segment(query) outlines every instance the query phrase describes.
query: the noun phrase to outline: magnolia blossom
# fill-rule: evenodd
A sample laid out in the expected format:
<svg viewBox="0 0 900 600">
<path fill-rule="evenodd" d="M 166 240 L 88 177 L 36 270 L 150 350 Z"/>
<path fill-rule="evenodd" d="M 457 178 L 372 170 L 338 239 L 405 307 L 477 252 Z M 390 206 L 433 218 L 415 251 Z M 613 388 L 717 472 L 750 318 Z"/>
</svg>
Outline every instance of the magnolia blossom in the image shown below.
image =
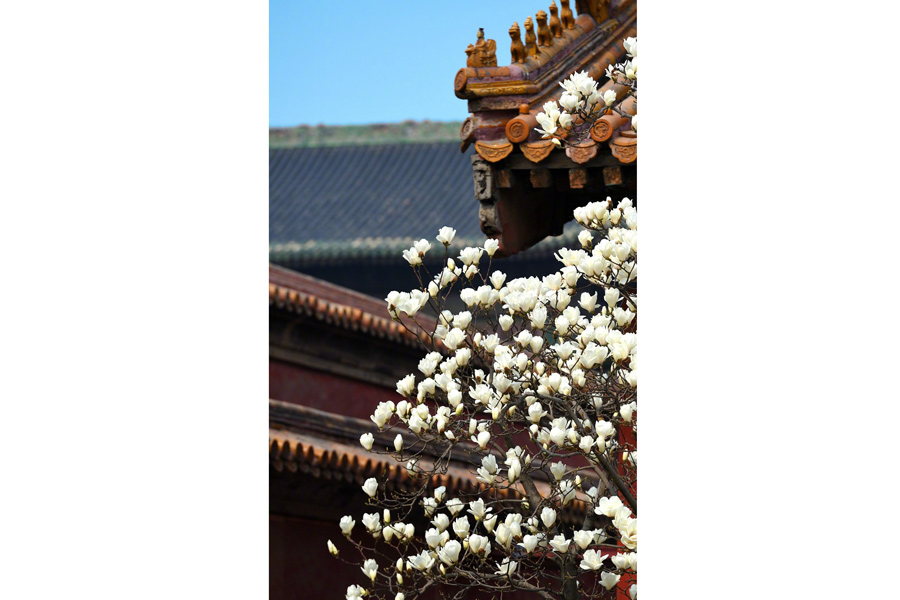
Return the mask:
<svg viewBox="0 0 900 600">
<path fill-rule="evenodd" d="M 616 92 L 611 89 L 604 92 L 602 97 L 604 102 L 606 106 L 611 106 L 617 100 Z"/>
<path fill-rule="evenodd" d="M 434 560 L 427 551 L 423 550 L 420 554 L 413 556 L 408 559 L 409 564 L 414 568 L 420 571 L 426 571 L 431 569 L 434 564 Z"/>
<path fill-rule="evenodd" d="M 446 543 L 438 553 L 440 560 L 444 563 L 448 565 L 456 564 L 462 547 L 460 543 L 454 539 Z"/>
<path fill-rule="evenodd" d="M 328 540 L 327 541 L 327 547 L 329 551 L 332 555 L 337 556 L 338 554 L 338 550 L 337 548 L 330 539 Z"/>
<path fill-rule="evenodd" d="M 360 442 L 363 447 L 367 450 L 371 450 L 374 442 L 374 435 L 370 433 L 366 433 L 360 436 Z"/>
<path fill-rule="evenodd" d="M 454 498 L 450 500 L 445 505 L 454 517 L 464 508 L 464 504 L 459 498 Z"/>
<path fill-rule="evenodd" d="M 368 577 L 374 582 L 377 575 L 377 569 L 378 567 L 376 561 L 373 559 L 367 559 L 361 568 L 364 574 Z"/>
<path fill-rule="evenodd" d="M 608 591 L 615 587 L 618 583 L 622 575 L 613 574 L 612 572 L 602 572 L 600 578 L 600 582 Z"/>
<path fill-rule="evenodd" d="M 557 552 L 563 554 L 567 552 L 570 544 L 572 540 L 568 540 L 561 534 L 560 534 L 551 539 L 549 543 L 552 548 Z"/>
<path fill-rule="evenodd" d="M 452 527 L 455 533 L 460 539 L 464 539 L 469 536 L 469 532 L 470 524 L 467 517 L 463 516 L 453 521 Z"/>
<path fill-rule="evenodd" d="M 576 545 L 583 550 L 593 542 L 594 535 L 592 531 L 579 530 L 573 533 L 573 541 L 575 541 Z"/>
<path fill-rule="evenodd" d="M 486 557 L 490 552 L 490 541 L 488 537 L 477 534 L 472 534 L 468 539 L 468 543 L 470 551 L 475 554 L 484 554 Z"/>
<path fill-rule="evenodd" d="M 470 509 L 467 511 L 475 517 L 476 521 L 480 521 L 484 519 L 486 515 L 492 511 L 492 508 L 485 508 L 483 499 L 478 499 L 469 503 Z"/>
<path fill-rule="evenodd" d="M 449 227 L 442 227 L 439 232 L 437 236 L 437 240 L 446 246 L 449 246 L 456 234 L 456 230 Z"/>
<path fill-rule="evenodd" d="M 595 509 L 595 513 L 599 515 L 604 515 L 608 517 L 614 517 L 616 513 L 623 505 L 620 499 L 616 496 L 604 497 L 598 499 Z"/>
<path fill-rule="evenodd" d="M 496 563 L 498 568 L 495 574 L 501 575 L 509 577 L 514 573 L 518 565 L 518 561 L 510 560 L 509 558 L 505 558 L 501 563 Z"/>
<path fill-rule="evenodd" d="M 358 585 L 352 585 L 348 586 L 346 594 L 346 600 L 360 600 L 363 596 L 365 592 L 364 588 L 363 588 Z"/>
<path fill-rule="evenodd" d="M 348 516 L 343 516 L 340 521 L 339 525 L 344 535 L 349 537 L 352 530 L 356 522 L 352 517 Z"/>
<path fill-rule="evenodd" d="M 595 571 L 601 568 L 604 561 L 609 555 L 602 555 L 597 551 L 592 549 L 585 551 L 580 566 L 582 570 L 593 570 Z"/>
<path fill-rule="evenodd" d="M 549 507 L 544 507 L 541 512 L 540 516 L 541 520 L 546 528 L 549 529 L 552 527 L 556 520 L 557 515 L 555 510 Z"/>
<path fill-rule="evenodd" d="M 365 481 L 362 487 L 363 491 L 370 497 L 374 497 L 376 493 L 378 488 L 378 484 L 376 478 L 370 478 Z"/>
</svg>

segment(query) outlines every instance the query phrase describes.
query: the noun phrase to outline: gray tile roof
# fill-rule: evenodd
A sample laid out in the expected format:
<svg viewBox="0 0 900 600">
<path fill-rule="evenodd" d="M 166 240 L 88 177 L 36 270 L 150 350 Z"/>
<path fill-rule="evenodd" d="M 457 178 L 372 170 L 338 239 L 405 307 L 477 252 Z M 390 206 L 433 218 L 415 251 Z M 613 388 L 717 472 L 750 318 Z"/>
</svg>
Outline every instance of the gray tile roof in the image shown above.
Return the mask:
<svg viewBox="0 0 900 600">
<path fill-rule="evenodd" d="M 478 204 L 474 197 L 470 152 L 460 153 L 458 142 L 432 142 L 332 147 L 270 149 L 270 173 L 269 224 L 270 252 L 275 263 L 279 254 L 290 253 L 296 258 L 331 259 L 361 255 L 394 255 L 420 237 L 433 237 L 442 225 L 455 227 L 460 238 L 470 238 L 472 243 L 481 244 L 485 237 L 478 224 Z"/>
</svg>

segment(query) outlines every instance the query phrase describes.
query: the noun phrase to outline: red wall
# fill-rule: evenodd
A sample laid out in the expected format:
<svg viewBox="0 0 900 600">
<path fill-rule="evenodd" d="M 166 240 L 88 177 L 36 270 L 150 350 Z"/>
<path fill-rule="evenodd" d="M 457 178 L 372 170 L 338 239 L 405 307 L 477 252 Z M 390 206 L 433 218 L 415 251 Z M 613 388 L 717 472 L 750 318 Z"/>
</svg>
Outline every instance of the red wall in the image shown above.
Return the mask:
<svg viewBox="0 0 900 600">
<path fill-rule="evenodd" d="M 402 399 L 395 390 L 369 383 L 359 381 L 336 375 L 270 359 L 269 380 L 269 399 L 298 404 L 325 411 L 368 420 L 378 403 L 382 401 L 397 401 Z"/>
</svg>

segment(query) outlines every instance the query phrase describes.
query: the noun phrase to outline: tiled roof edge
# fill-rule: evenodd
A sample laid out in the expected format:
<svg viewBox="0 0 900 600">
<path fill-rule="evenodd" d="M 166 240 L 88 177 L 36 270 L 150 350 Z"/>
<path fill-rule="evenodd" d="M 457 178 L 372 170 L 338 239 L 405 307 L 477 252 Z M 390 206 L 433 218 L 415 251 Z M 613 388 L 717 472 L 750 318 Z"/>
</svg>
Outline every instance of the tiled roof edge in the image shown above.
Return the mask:
<svg viewBox="0 0 900 600">
<path fill-rule="evenodd" d="M 329 263 L 363 259 L 383 261 L 396 261 L 400 264 L 405 264 L 401 256 L 402 251 L 410 247 L 416 240 L 409 238 L 361 238 L 348 241 L 322 241 L 316 240 L 270 244 L 269 249 L 269 261 L 276 264 Z M 525 260 L 550 256 L 562 247 L 580 248 L 577 236 L 582 228 L 567 226 L 562 235 L 543 240 L 527 251 L 527 255 L 520 253 L 504 260 Z M 485 240 L 481 238 L 455 238 L 450 247 L 450 255 L 454 257 L 466 246 L 483 246 Z M 433 247 L 428 256 L 433 259 L 437 255 L 443 256 L 440 247 Z M 435 241 L 432 246 L 440 246 Z"/>
<path fill-rule="evenodd" d="M 428 335 L 414 322 L 406 322 L 406 326 L 387 317 L 386 305 L 376 299 L 301 274 L 289 272 L 270 264 L 269 303 L 279 309 L 308 315 L 346 329 L 360 332 L 397 343 L 417 347 L 421 344 L 421 337 Z M 295 281 L 291 284 L 278 280 L 278 274 L 290 276 Z M 339 301 L 332 291 L 336 289 L 343 298 Z M 377 312 L 371 307 L 374 302 L 378 308 Z M 430 325 L 432 320 L 423 318 Z M 378 314 L 383 310 L 385 317 Z M 365 299 L 361 303 L 358 298 Z M 418 336 L 412 332 L 418 332 Z"/>
</svg>

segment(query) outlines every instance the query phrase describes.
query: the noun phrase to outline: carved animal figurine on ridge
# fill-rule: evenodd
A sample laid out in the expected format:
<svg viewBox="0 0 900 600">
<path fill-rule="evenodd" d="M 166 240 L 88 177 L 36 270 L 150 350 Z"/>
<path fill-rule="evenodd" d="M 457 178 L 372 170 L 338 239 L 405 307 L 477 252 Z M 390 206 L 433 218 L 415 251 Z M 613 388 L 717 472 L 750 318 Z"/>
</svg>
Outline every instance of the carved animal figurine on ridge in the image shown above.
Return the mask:
<svg viewBox="0 0 900 600">
<path fill-rule="evenodd" d="M 549 24 L 549 28 L 553 37 L 558 38 L 562 37 L 562 25 L 558 13 L 558 9 L 554 0 L 549 7 L 550 13 Z"/>
<path fill-rule="evenodd" d="M 545 11 L 542 10 L 537 12 L 535 16 L 538 26 L 537 32 L 538 38 L 538 45 L 542 47 L 549 47 L 553 46 L 553 38 L 551 34 L 550 29 L 547 23 L 548 17 Z"/>
<path fill-rule="evenodd" d="M 560 0 L 561 5 L 560 18 L 563 28 L 568 29 L 574 28 L 575 22 L 573 13 L 570 7 L 570 0 Z"/>
<path fill-rule="evenodd" d="M 511 52 L 511 63 L 523 63 L 526 59 L 526 51 L 520 35 L 520 29 L 517 22 L 514 22 L 513 26 L 510 27 L 509 34 L 512 41 L 510 50 Z"/>
<path fill-rule="evenodd" d="M 538 56 L 538 51 L 532 18 L 529 15 L 524 22 L 525 32 L 526 30 L 525 38 L 526 52 L 528 56 Z"/>
<path fill-rule="evenodd" d="M 477 42 L 473 45 L 470 43 L 466 50 L 468 67 L 490 67 L 497 66 L 496 51 L 496 41 L 491 39 L 485 40 L 483 28 L 479 28 L 477 35 Z"/>
</svg>

